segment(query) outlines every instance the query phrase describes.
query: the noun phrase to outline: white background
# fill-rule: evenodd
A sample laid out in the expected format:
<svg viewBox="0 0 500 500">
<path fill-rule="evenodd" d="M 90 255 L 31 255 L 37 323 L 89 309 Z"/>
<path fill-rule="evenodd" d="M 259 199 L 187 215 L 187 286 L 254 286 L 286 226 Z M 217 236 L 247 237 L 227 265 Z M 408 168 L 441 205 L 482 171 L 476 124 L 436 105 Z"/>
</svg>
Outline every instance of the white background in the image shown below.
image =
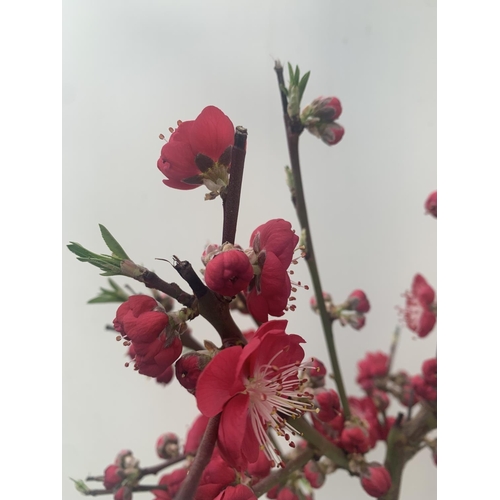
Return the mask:
<svg viewBox="0 0 500 500">
<path fill-rule="evenodd" d="M 301 142 L 301 155 L 308 207 L 323 287 L 340 302 L 355 288 L 366 290 L 372 306 L 365 328 L 359 332 L 336 326 L 336 341 L 349 394 L 362 395 L 355 383 L 357 361 L 368 351 L 387 350 L 398 318 L 396 308 L 417 271 L 436 287 L 436 220 L 424 215 L 423 203 L 436 184 L 436 3 L 421 1 L 367 1 L 234 3 L 230 2 L 112 1 L 63 2 L 63 242 L 76 241 L 97 252 L 106 252 L 97 224 L 104 223 L 134 260 L 156 270 L 166 281 L 177 279 L 175 271 L 155 257 L 170 258 L 173 253 L 198 265 L 203 245 L 221 238 L 221 210 L 219 201 L 203 202 L 204 188 L 182 193 L 165 187 L 156 165 L 162 143 L 157 137 L 180 119 L 194 119 L 207 104 L 219 106 L 236 124 L 248 127 L 249 137 L 237 241 L 245 246 L 254 227 L 272 218 L 283 217 L 299 228 L 284 180 L 283 167 L 288 163 L 279 96 L 273 68 L 274 57 L 312 71 L 303 104 L 320 95 L 336 95 L 345 109 L 340 121 L 347 131 L 339 146 L 329 147 L 305 132 Z M 194 399 L 174 382 L 166 389 L 123 366 L 125 350 L 103 326 L 113 320 L 116 306 L 84 304 L 107 283 L 96 268 L 78 262 L 67 250 L 63 254 L 63 495 L 68 500 L 81 498 L 68 478 L 101 473 L 121 448 L 131 448 L 144 466 L 155 464 L 154 441 L 165 430 L 183 435 L 197 412 Z M 401 499 L 435 498 L 436 472 L 428 450 L 424 450 L 406 467 Z M 298 310 L 287 315 L 289 330 L 307 338 L 307 354 L 324 357 L 325 346 L 318 320 L 308 309 L 309 292 L 298 292 Z M 417 374 L 423 360 L 436 355 L 436 332 L 419 340 L 404 328 L 394 367 Z M 368 498 L 357 481 L 341 471 L 331 476 L 316 498 Z M 191 325 L 198 339 L 215 338 L 203 318 Z M 297 279 L 310 284 L 305 264 L 294 268 Z M 369 456 L 382 461 L 383 445 Z M 138 292 L 141 285 L 130 283 Z"/>
</svg>

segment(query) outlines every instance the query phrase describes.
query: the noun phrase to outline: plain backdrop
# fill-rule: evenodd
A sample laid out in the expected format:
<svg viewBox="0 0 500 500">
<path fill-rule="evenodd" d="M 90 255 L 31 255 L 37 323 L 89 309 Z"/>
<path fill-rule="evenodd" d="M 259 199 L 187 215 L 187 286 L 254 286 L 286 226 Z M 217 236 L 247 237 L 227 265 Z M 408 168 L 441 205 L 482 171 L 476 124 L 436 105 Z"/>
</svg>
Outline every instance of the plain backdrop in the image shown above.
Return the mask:
<svg viewBox="0 0 500 500">
<path fill-rule="evenodd" d="M 206 105 L 215 105 L 249 132 L 237 241 L 246 246 L 252 229 L 272 218 L 285 218 L 299 229 L 283 174 L 288 159 L 278 90 L 273 65 L 276 58 L 312 71 L 303 105 L 320 95 L 340 97 L 344 110 L 339 122 L 347 129 L 339 145 L 330 148 L 305 131 L 300 146 L 306 197 L 323 288 L 340 302 L 357 287 L 366 291 L 372 305 L 364 330 L 335 327 L 336 342 L 348 394 L 362 396 L 355 382 L 357 361 L 368 351 L 388 350 L 403 297 L 417 271 L 436 287 L 436 220 L 424 214 L 423 201 L 436 187 L 436 2 L 421 0 L 292 1 L 159 1 L 63 1 L 63 245 L 73 240 L 98 253 L 107 253 L 97 223 L 105 225 L 135 261 L 153 269 L 167 281 L 178 280 L 175 270 L 157 258 L 169 258 L 175 254 L 201 268 L 200 255 L 206 243 L 219 241 L 221 233 L 220 200 L 204 202 L 204 188 L 186 192 L 166 188 L 156 164 L 162 144 L 158 136 L 179 120 L 194 119 Z M 77 261 L 69 251 L 63 252 L 63 499 L 81 499 L 69 478 L 83 479 L 89 474 L 99 475 L 121 449 L 129 447 L 145 466 L 157 463 L 154 447 L 157 436 L 166 431 L 176 432 L 182 440 L 197 411 L 194 398 L 173 381 L 167 388 L 124 367 L 126 350 L 104 326 L 113 320 L 117 305 L 86 305 L 106 282 L 97 269 Z M 311 292 L 297 291 L 297 311 L 287 314 L 289 332 L 305 336 L 307 355 L 325 359 L 325 346 L 318 318 L 308 308 Z M 429 450 L 424 450 L 406 467 L 401 494 L 403 500 L 433 499 L 436 495 L 436 472 Z M 394 367 L 418 374 L 423 360 L 436 356 L 436 331 L 421 340 L 403 327 Z M 329 477 L 315 499 L 367 499 L 357 480 L 340 471 Z M 201 318 L 191 324 L 196 338 L 217 341 L 207 322 Z M 296 280 L 311 284 L 304 262 L 294 267 Z M 380 443 L 368 457 L 383 462 L 384 445 Z M 137 291 L 144 291 L 138 283 L 116 278 L 120 284 L 129 283 Z M 242 327 L 252 326 L 248 318 L 237 317 Z M 388 412 L 394 416 L 400 408 L 393 403 Z M 133 497 L 152 498 L 148 492 Z"/>
</svg>

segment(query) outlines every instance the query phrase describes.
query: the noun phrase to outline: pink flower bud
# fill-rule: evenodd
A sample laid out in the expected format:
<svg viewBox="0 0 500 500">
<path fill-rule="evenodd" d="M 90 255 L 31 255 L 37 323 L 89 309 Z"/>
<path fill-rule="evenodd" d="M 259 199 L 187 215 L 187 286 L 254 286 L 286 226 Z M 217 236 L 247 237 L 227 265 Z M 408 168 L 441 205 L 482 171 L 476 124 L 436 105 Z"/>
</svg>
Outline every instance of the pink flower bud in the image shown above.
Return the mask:
<svg viewBox="0 0 500 500">
<path fill-rule="evenodd" d="M 416 333 L 420 337 L 425 337 L 431 332 L 435 325 L 436 321 L 436 316 L 434 300 L 435 298 L 435 292 L 421 274 L 416 274 L 413 280 L 411 292 L 405 292 L 406 306 L 403 311 L 404 318 L 408 328 Z"/>
<path fill-rule="evenodd" d="M 175 366 L 176 377 L 180 384 L 192 394 L 195 394 L 196 385 L 200 374 L 211 359 L 211 357 L 205 352 L 191 351 L 180 357 Z"/>
<path fill-rule="evenodd" d="M 323 387 L 325 384 L 325 379 L 327 372 L 325 365 L 317 358 L 311 358 L 310 364 L 311 368 L 307 373 L 312 387 L 315 388 Z"/>
<path fill-rule="evenodd" d="M 346 310 L 353 310 L 359 313 L 367 313 L 370 309 L 370 304 L 365 294 L 362 290 L 356 290 L 351 293 L 346 301 L 347 305 Z"/>
<path fill-rule="evenodd" d="M 433 217 L 437 218 L 437 191 L 435 191 L 430 194 L 426 200 L 425 205 L 425 210 L 427 214 L 431 214 Z"/>
<path fill-rule="evenodd" d="M 324 299 L 327 310 L 333 305 L 333 301 L 332 297 L 329 293 L 325 292 L 322 293 Z M 313 311 L 313 312 L 318 313 L 319 311 L 317 301 L 315 296 L 312 296 L 310 300 L 310 306 Z"/>
<path fill-rule="evenodd" d="M 166 459 L 177 457 L 179 454 L 179 443 L 178 436 L 175 434 L 170 432 L 161 435 L 157 440 L 156 445 L 156 450 L 158 457 Z"/>
<path fill-rule="evenodd" d="M 423 362 L 422 367 L 423 378 L 428 385 L 435 387 L 437 387 L 437 358 L 432 358 Z"/>
<path fill-rule="evenodd" d="M 117 465 L 112 464 L 107 467 L 104 472 L 104 479 L 103 484 L 105 489 L 112 490 L 116 486 L 121 483 L 125 476 L 122 469 Z"/>
<path fill-rule="evenodd" d="M 338 98 L 334 97 L 320 97 L 313 100 L 313 102 L 304 109 L 301 114 L 301 122 L 307 127 L 319 122 L 326 123 L 330 123 L 339 118 L 342 112 L 342 107 Z"/>
<path fill-rule="evenodd" d="M 422 376 L 416 375 L 411 379 L 412 387 L 416 395 L 421 398 L 427 401 L 432 402 L 437 401 L 437 390 L 434 386 L 427 384 Z"/>
<path fill-rule="evenodd" d="M 318 128 L 318 135 L 324 143 L 331 146 L 337 144 L 343 138 L 345 131 L 344 127 L 335 122 L 330 124 L 325 124 L 319 127 Z"/>
<path fill-rule="evenodd" d="M 133 454 L 131 450 L 130 450 L 124 449 L 126 450 L 121 450 L 117 455 L 115 459 L 115 465 L 123 469 L 129 468 L 132 464 L 138 463 L 136 459 L 133 456 Z"/>
<path fill-rule="evenodd" d="M 363 428 L 357 425 L 351 425 L 347 424 L 344 428 L 340 436 L 340 446 L 348 453 L 358 453 L 365 454 L 370 448 L 370 442 L 368 432 Z"/>
<path fill-rule="evenodd" d="M 247 288 L 254 275 L 253 269 L 248 257 L 244 252 L 237 249 L 232 249 L 218 254 L 208 262 L 205 272 L 205 280 L 208 287 L 212 290 L 224 296 L 233 296 Z"/>
<path fill-rule="evenodd" d="M 367 469 L 367 471 L 362 473 L 361 478 L 361 483 L 363 488 L 367 494 L 373 497 L 380 497 L 386 494 L 389 490 L 391 486 L 391 478 L 389 473 L 386 468 L 378 464 L 372 463 Z"/>
<path fill-rule="evenodd" d="M 332 389 L 328 390 L 325 389 L 316 391 L 315 400 L 316 406 L 319 408 L 319 412 L 316 414 L 318 419 L 324 422 L 328 422 L 332 420 L 339 414 L 341 409 L 339 397 L 337 393 Z"/>
<path fill-rule="evenodd" d="M 158 383 L 166 385 L 167 384 L 171 381 L 174 375 L 174 371 L 172 366 L 168 366 L 161 374 L 156 377 L 156 380 Z"/>
<path fill-rule="evenodd" d="M 372 390 L 374 386 L 374 379 L 378 378 L 382 378 L 387 375 L 389 366 L 389 357 L 384 353 L 379 351 L 375 353 L 367 353 L 365 358 L 358 362 L 358 375 L 356 380 L 366 392 Z"/>
<path fill-rule="evenodd" d="M 378 389 L 374 389 L 370 394 L 371 398 L 378 410 L 383 411 L 385 411 L 388 407 L 390 403 L 390 401 L 388 395 L 384 392 Z"/>
</svg>

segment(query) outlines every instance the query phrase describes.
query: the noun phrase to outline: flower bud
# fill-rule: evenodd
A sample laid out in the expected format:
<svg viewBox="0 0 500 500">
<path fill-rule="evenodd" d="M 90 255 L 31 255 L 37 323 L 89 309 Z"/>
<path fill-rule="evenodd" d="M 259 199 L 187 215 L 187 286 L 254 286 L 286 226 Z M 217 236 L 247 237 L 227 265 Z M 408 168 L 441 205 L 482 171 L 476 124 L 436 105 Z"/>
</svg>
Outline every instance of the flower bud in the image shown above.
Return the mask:
<svg viewBox="0 0 500 500">
<path fill-rule="evenodd" d="M 318 419 L 324 422 L 328 422 L 334 419 L 340 412 L 340 402 L 338 394 L 332 389 L 328 390 L 325 389 L 316 391 L 315 399 L 315 403 L 319 410 L 317 414 Z"/>
<path fill-rule="evenodd" d="M 205 248 L 201 256 L 201 259 L 204 265 L 206 266 L 211 259 L 218 253 L 221 251 L 220 246 L 216 244 L 208 244 Z"/>
<path fill-rule="evenodd" d="M 118 489 L 116 493 L 114 495 L 114 500 L 132 500 L 132 492 L 130 488 L 128 487 L 123 487 L 119 489 Z"/>
<path fill-rule="evenodd" d="M 362 472 L 361 477 L 361 483 L 363 488 L 367 494 L 373 497 L 380 497 L 386 494 L 389 490 L 391 486 L 391 478 L 389 473 L 386 468 L 379 464 L 373 463 L 368 466 L 366 471 Z"/>
<path fill-rule="evenodd" d="M 166 459 L 176 458 L 179 454 L 179 441 L 177 435 L 169 432 L 161 435 L 158 439 L 156 443 L 156 450 L 158 457 Z"/>
<path fill-rule="evenodd" d="M 362 290 L 354 290 L 349 296 L 347 300 L 344 308 L 347 310 L 353 310 L 359 313 L 367 313 L 370 309 L 370 304 L 365 294 Z"/>
<path fill-rule="evenodd" d="M 343 138 L 345 131 L 344 127 L 336 123 L 329 124 L 324 124 L 319 126 L 314 134 L 318 137 L 325 143 L 330 146 L 338 143 Z"/>
<path fill-rule="evenodd" d="M 437 387 L 437 358 L 432 358 L 423 362 L 422 367 L 423 378 L 428 385 L 435 387 Z"/>
<path fill-rule="evenodd" d="M 325 379 L 327 372 L 325 365 L 317 358 L 311 358 L 310 365 L 311 369 L 307 371 L 311 387 L 316 388 L 323 387 L 325 384 Z"/>
<path fill-rule="evenodd" d="M 411 380 L 412 387 L 416 395 L 421 398 L 427 401 L 432 402 L 437 401 L 437 390 L 434 386 L 427 384 L 422 376 L 416 374 Z"/>
<path fill-rule="evenodd" d="M 435 191 L 430 194 L 426 200 L 425 204 L 425 208 L 426 214 L 430 214 L 434 217 L 437 218 L 437 191 Z"/>
<path fill-rule="evenodd" d="M 390 403 L 390 401 L 388 395 L 384 392 L 378 389 L 374 389 L 370 394 L 370 396 L 376 407 L 379 411 L 385 411 L 388 407 Z"/>
<path fill-rule="evenodd" d="M 326 308 L 328 310 L 332 305 L 333 307 L 333 301 L 332 297 L 329 293 L 325 292 L 322 293 L 324 299 Z M 310 300 L 310 306 L 314 313 L 319 313 L 319 310 L 316 298 L 314 295 Z"/>
<path fill-rule="evenodd" d="M 176 377 L 180 384 L 192 394 L 195 394 L 196 385 L 200 374 L 208 363 L 213 358 L 204 351 L 191 351 L 180 357 L 175 366 Z"/>
<path fill-rule="evenodd" d="M 338 98 L 334 97 L 320 97 L 315 99 L 314 99 L 312 103 L 305 107 L 301 114 L 301 120 L 305 127 L 309 127 L 319 123 L 330 123 L 339 118 L 342 112 L 342 107 Z"/>
<path fill-rule="evenodd" d="M 103 485 L 106 490 L 112 490 L 116 486 L 121 483 L 124 478 L 123 470 L 117 465 L 114 464 L 107 467 L 104 472 L 104 478 Z"/>
<path fill-rule="evenodd" d="M 208 263 L 205 272 L 205 280 L 208 287 L 212 290 L 224 296 L 233 296 L 247 288 L 253 278 L 254 274 L 253 268 L 248 257 L 244 252 L 237 249 L 233 249 L 220 253 L 212 258 Z"/>
<path fill-rule="evenodd" d="M 132 451 L 128 450 L 123 450 L 118 453 L 115 459 L 115 465 L 119 466 L 120 468 L 124 470 L 127 476 L 130 469 L 138 469 L 139 465 L 139 461 L 134 457 Z"/>
<path fill-rule="evenodd" d="M 347 424 L 344 428 L 340 436 L 340 446 L 348 453 L 358 453 L 365 454 L 370 448 L 370 442 L 368 432 L 363 428 L 357 425 L 351 424 Z"/>
<path fill-rule="evenodd" d="M 355 314 L 341 316 L 341 320 L 343 320 L 343 323 L 347 322 L 350 326 L 356 330 L 361 330 L 359 329 L 363 328 L 366 322 L 366 318 L 363 314 L 359 313 L 355 313 Z"/>
</svg>

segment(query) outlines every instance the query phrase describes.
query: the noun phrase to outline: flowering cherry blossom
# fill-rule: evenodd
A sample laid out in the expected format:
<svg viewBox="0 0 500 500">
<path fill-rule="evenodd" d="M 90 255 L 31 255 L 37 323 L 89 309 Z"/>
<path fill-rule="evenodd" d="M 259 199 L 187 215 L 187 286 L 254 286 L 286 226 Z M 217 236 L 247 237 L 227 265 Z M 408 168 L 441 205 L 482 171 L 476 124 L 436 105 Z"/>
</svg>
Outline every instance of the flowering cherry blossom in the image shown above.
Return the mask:
<svg viewBox="0 0 500 500">
<path fill-rule="evenodd" d="M 162 181 L 169 187 L 184 190 L 193 189 L 204 183 L 213 192 L 227 181 L 227 173 L 230 163 L 230 153 L 234 138 L 234 127 L 230 119 L 219 109 L 213 106 L 207 106 L 195 120 L 180 122 L 167 143 L 162 147 L 161 154 L 157 164 L 158 168 L 168 178 Z"/>
<path fill-rule="evenodd" d="M 259 459 L 259 449 L 263 449 L 267 457 L 276 464 L 281 464 L 282 461 L 266 433 L 269 427 L 288 440 L 294 431 L 280 414 L 286 416 L 300 416 L 306 411 L 312 409 L 312 395 L 303 389 L 305 379 L 301 379 L 301 371 L 304 352 L 300 344 L 305 341 L 299 336 L 285 333 L 286 321 L 275 320 L 264 324 L 257 331 L 253 339 L 245 347 L 236 346 L 224 349 L 214 357 L 199 377 L 196 394 L 198 409 L 209 418 L 222 412 L 218 435 L 218 445 L 222 455 L 227 462 L 238 470 L 242 470 Z"/>
<path fill-rule="evenodd" d="M 434 327 L 436 322 L 435 301 L 435 292 L 421 274 L 416 274 L 413 280 L 411 292 L 405 292 L 406 302 L 406 306 L 403 311 L 405 321 L 408 328 L 416 333 L 420 337 L 425 337 L 431 332 Z"/>
</svg>

